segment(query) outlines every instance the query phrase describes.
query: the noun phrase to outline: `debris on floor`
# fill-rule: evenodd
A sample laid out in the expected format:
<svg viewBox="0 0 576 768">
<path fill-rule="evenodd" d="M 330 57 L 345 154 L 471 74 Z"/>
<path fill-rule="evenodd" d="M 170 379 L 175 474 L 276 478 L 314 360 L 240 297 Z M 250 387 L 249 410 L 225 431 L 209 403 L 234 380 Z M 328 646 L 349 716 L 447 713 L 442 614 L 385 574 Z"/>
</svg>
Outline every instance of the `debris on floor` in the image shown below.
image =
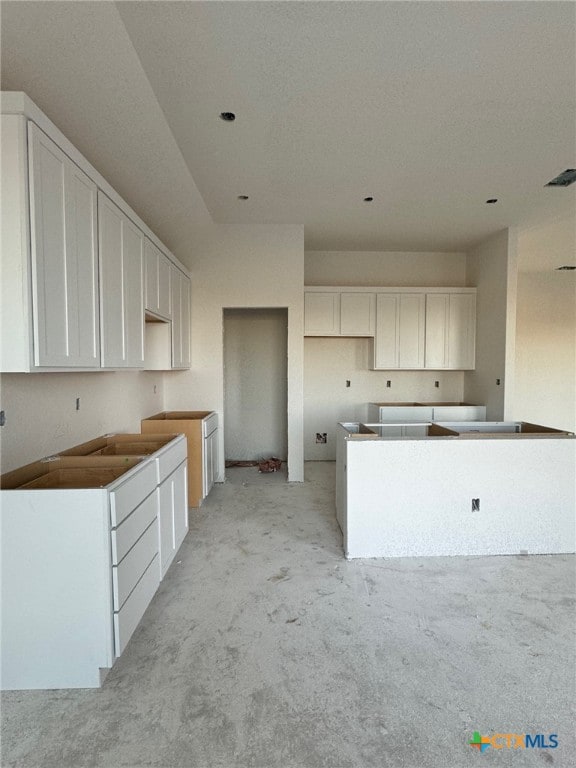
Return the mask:
<svg viewBox="0 0 576 768">
<path fill-rule="evenodd" d="M 259 462 L 259 473 L 265 473 L 275 472 L 280 469 L 282 465 L 282 461 L 276 457 L 272 457 L 267 460 L 263 460 Z"/>
</svg>

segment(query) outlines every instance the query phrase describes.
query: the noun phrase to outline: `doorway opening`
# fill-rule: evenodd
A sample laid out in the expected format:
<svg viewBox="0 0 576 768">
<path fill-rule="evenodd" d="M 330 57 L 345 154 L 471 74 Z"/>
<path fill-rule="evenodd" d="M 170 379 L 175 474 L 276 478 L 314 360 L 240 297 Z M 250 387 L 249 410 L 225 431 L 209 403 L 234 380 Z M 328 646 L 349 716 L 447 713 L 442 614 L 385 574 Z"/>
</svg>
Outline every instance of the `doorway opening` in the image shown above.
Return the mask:
<svg viewBox="0 0 576 768">
<path fill-rule="evenodd" d="M 224 443 L 225 460 L 228 466 L 233 462 L 261 462 L 274 457 L 282 460 L 284 470 L 286 466 L 288 445 L 287 388 L 287 348 L 288 314 L 287 308 L 242 308 L 223 310 L 224 346 Z"/>
</svg>

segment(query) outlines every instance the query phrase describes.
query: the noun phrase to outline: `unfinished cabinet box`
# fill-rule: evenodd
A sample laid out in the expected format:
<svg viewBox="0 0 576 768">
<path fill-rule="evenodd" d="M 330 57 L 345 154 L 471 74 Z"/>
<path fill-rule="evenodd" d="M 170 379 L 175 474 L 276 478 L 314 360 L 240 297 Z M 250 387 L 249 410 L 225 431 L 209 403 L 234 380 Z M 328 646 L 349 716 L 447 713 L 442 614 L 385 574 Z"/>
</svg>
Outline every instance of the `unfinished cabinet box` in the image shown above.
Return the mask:
<svg viewBox="0 0 576 768">
<path fill-rule="evenodd" d="M 141 430 L 143 434 L 166 433 L 181 434 L 186 435 L 188 454 L 188 506 L 193 507 L 199 507 L 211 488 L 215 478 L 217 459 L 216 455 L 218 418 L 216 413 L 208 411 L 168 411 L 159 413 L 141 421 Z"/>
</svg>

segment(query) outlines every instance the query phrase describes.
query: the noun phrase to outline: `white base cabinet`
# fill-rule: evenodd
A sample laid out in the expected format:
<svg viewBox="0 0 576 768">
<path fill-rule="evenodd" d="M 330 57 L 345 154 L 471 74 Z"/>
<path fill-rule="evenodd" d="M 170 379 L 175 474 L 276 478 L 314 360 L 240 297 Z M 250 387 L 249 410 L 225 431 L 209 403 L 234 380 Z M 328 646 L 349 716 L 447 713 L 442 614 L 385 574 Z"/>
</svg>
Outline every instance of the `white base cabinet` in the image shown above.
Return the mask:
<svg viewBox="0 0 576 768">
<path fill-rule="evenodd" d="M 480 421 L 486 421 L 486 406 L 461 402 L 447 402 L 443 403 L 368 403 L 368 422 L 374 424 L 378 423 L 401 422 Z"/>
<path fill-rule="evenodd" d="M 99 449 L 99 455 L 63 454 L 8 473 L 1 478 L 1 586 L 2 608 L 1 645 L 1 680 L 3 689 L 43 689 L 100 687 L 104 674 L 121 655 L 188 531 L 188 510 L 186 500 L 186 439 L 179 434 L 149 456 L 122 455 L 117 451 L 111 456 Z M 21 474 L 22 484 L 14 480 Z"/>
</svg>

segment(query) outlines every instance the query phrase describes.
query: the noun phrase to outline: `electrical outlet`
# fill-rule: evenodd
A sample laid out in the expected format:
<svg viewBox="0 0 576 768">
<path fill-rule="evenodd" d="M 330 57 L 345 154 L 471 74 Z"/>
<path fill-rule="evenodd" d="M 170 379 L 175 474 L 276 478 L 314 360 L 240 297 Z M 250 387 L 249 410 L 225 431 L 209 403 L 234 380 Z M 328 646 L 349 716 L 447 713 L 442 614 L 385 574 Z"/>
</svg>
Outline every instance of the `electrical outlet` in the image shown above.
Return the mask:
<svg viewBox="0 0 576 768">
<path fill-rule="evenodd" d="M 6 422 L 5 413 L 4 409 L 3 411 L 2 409 L 0 412 L 0 427 L 4 426 Z"/>
<path fill-rule="evenodd" d="M 438 388 L 439 388 L 440 384 L 439 381 L 435 381 L 434 384 L 435 387 Z"/>
<path fill-rule="evenodd" d="M 80 397 L 76 398 L 76 411 L 79 411 L 80 409 Z"/>
<path fill-rule="evenodd" d="M 316 433 L 316 443 L 319 444 L 326 444 L 327 442 L 327 433 Z"/>
<path fill-rule="evenodd" d="M 387 388 L 391 388 L 391 380 L 387 380 L 386 385 Z"/>
<path fill-rule="evenodd" d="M 476 499 L 472 499 L 472 512 L 476 512 L 480 511 L 480 500 L 481 499 L 477 498 Z"/>
<path fill-rule="evenodd" d="M 346 380 L 346 387 L 350 387 L 351 386 L 351 382 L 350 380 Z"/>
<path fill-rule="evenodd" d="M 502 379 L 498 378 L 496 380 L 496 385 L 499 386 L 500 386 L 501 382 L 501 380 Z"/>
</svg>

